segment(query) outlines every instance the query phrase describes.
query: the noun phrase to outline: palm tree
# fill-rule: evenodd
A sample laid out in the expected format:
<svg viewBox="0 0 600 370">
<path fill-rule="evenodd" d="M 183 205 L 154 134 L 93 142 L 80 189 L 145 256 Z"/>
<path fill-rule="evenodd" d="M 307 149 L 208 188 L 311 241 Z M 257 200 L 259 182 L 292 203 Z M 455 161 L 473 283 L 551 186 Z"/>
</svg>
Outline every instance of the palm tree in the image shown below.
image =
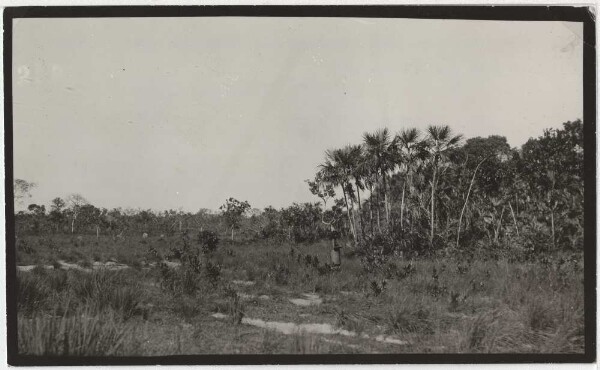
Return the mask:
<svg viewBox="0 0 600 370">
<path fill-rule="evenodd" d="M 361 233 L 364 237 L 364 221 L 362 211 L 362 204 L 360 196 L 360 191 L 366 189 L 362 179 L 366 176 L 368 167 L 364 157 L 363 149 L 361 145 L 351 145 L 343 149 L 347 151 L 350 168 L 350 174 L 353 179 L 356 190 L 359 219 Z"/>
<path fill-rule="evenodd" d="M 366 154 L 369 160 L 373 165 L 372 171 L 375 175 L 375 181 L 378 185 L 378 179 L 380 175 L 382 179 L 382 186 L 381 190 L 384 196 L 384 205 L 386 216 L 386 222 L 389 228 L 390 215 L 387 186 L 387 173 L 393 170 L 395 163 L 393 160 L 393 149 L 396 141 L 391 139 L 387 128 L 382 128 L 373 133 L 365 133 L 363 136 Z M 378 223 L 379 221 L 379 207 L 378 209 Z M 380 232 L 381 231 L 381 227 L 379 223 Z M 377 192 L 378 197 L 379 192 Z"/>
<path fill-rule="evenodd" d="M 325 153 L 326 157 L 325 163 L 320 166 L 323 174 L 323 179 L 331 184 L 335 187 L 340 186 L 343 194 L 346 211 L 354 241 L 357 242 L 357 236 L 355 228 L 355 222 L 353 216 L 353 208 L 348 200 L 350 194 L 348 194 L 352 187 L 350 180 L 352 169 L 352 153 L 348 146 L 342 149 L 327 150 Z M 351 197 L 349 201 L 353 201 Z"/>
<path fill-rule="evenodd" d="M 458 145 L 462 138 L 462 135 L 454 135 L 449 126 L 445 125 L 443 126 L 429 126 L 427 131 L 428 135 L 427 139 L 429 146 L 430 161 L 432 166 L 431 195 L 431 213 L 430 217 L 431 221 L 431 225 L 430 242 L 433 242 L 435 230 L 435 199 L 437 182 L 439 181 L 438 176 L 438 172 L 441 165 L 446 159 L 448 151 Z"/>
<path fill-rule="evenodd" d="M 420 134 L 416 128 L 402 130 L 397 136 L 397 142 L 399 143 L 400 149 L 398 158 L 398 165 L 400 166 L 404 165 L 404 170 L 405 174 L 403 183 L 401 199 L 400 225 L 403 230 L 403 220 L 405 204 L 405 194 L 407 182 L 411 185 L 412 179 L 412 173 L 413 165 L 418 155 L 418 142 Z"/>
<path fill-rule="evenodd" d="M 363 172 L 363 178 L 364 184 L 369 190 L 369 204 L 370 226 L 370 231 L 372 235 L 374 231 L 374 226 L 373 203 L 373 188 L 376 182 L 376 179 L 374 175 L 371 171 L 371 168 L 367 159 L 368 158 L 363 158 L 363 164 L 362 162 Z M 379 218 L 378 216 L 378 225 L 380 230 Z"/>
</svg>

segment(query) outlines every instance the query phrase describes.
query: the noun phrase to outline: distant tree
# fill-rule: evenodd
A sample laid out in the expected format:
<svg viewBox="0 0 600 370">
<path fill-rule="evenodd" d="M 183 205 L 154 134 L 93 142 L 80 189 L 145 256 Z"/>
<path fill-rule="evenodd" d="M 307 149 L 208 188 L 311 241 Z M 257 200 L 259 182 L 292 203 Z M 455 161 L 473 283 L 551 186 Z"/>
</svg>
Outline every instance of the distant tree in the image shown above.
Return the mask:
<svg viewBox="0 0 600 370">
<path fill-rule="evenodd" d="M 80 223 L 84 225 L 84 226 L 91 225 L 95 227 L 96 235 L 98 239 L 99 237 L 100 227 L 103 222 L 103 214 L 102 210 L 90 204 L 84 204 L 80 209 L 79 215 Z"/>
<path fill-rule="evenodd" d="M 280 236 L 282 231 L 282 227 L 281 212 L 277 210 L 271 206 L 267 206 L 263 211 L 260 217 L 260 230 L 259 232 L 262 238 L 270 238 Z"/>
<path fill-rule="evenodd" d="M 45 207 L 44 205 L 30 204 L 27 208 L 31 213 L 35 215 L 44 216 L 45 214 Z"/>
<path fill-rule="evenodd" d="M 505 137 L 494 135 L 486 138 L 477 137 L 468 139 L 462 149 L 467 157 L 467 169 L 472 173 L 479 163 L 486 159 L 480 166 L 476 180 L 477 188 L 486 193 L 497 193 L 503 185 L 502 182 L 504 178 L 503 168 L 502 164 L 508 161 L 511 157 L 511 149 Z"/>
<path fill-rule="evenodd" d="M 219 208 L 225 221 L 227 225 L 231 230 L 231 240 L 234 241 L 234 229 L 238 228 L 245 213 L 251 208 L 249 203 L 246 201 L 239 201 L 233 198 L 230 198 Z"/>
<path fill-rule="evenodd" d="M 52 199 L 51 203 L 49 217 L 50 221 L 54 224 L 57 232 L 59 231 L 60 225 L 64 222 L 65 216 L 63 212 L 66 205 L 65 201 L 59 197 Z"/>
<path fill-rule="evenodd" d="M 155 216 L 152 211 L 153 210 L 147 209 L 149 210 L 140 210 L 135 217 L 137 223 L 143 232 L 149 232 L 149 227 L 148 225 L 154 221 L 156 217 Z M 180 231 L 181 229 L 181 218 L 180 220 Z"/>
<path fill-rule="evenodd" d="M 582 235 L 583 215 L 583 126 L 581 119 L 576 121 L 563 123 L 563 129 L 551 129 L 545 130 L 542 136 L 536 139 L 531 139 L 523 145 L 521 153 L 520 170 L 524 179 L 529 185 L 530 197 L 534 198 L 539 218 L 548 223 L 551 232 L 552 244 L 555 248 L 559 238 L 564 239 L 576 234 Z"/>
<path fill-rule="evenodd" d="M 326 178 L 326 172 L 322 171 L 318 171 L 313 180 L 305 180 L 309 187 L 310 192 L 318 197 L 322 200 L 324 209 L 328 208 L 327 207 L 327 202 L 335 197 L 335 193 L 334 186 L 331 181 Z"/>
<path fill-rule="evenodd" d="M 14 200 L 17 205 L 22 205 L 26 199 L 32 198 L 30 192 L 37 186 L 35 183 L 20 179 L 14 179 Z"/>
<path fill-rule="evenodd" d="M 319 235 L 319 227 L 322 217 L 321 218 L 322 212 L 319 203 L 304 203 L 302 204 L 294 203 L 289 207 L 282 209 L 281 214 L 282 223 L 288 230 L 288 237 L 291 241 L 300 242 L 310 240 L 315 240 Z"/>
<path fill-rule="evenodd" d="M 67 212 L 71 219 L 71 233 L 73 234 L 75 230 L 75 223 L 80 213 L 81 209 L 84 205 L 89 204 L 89 203 L 82 195 L 78 194 L 70 194 L 67 198 L 67 203 L 69 207 Z"/>
<path fill-rule="evenodd" d="M 39 233 L 42 223 L 44 223 L 45 217 L 45 205 L 30 204 L 27 208 L 30 213 L 31 213 L 32 219 L 32 228 L 35 233 Z"/>
<path fill-rule="evenodd" d="M 51 201 L 51 211 L 55 211 L 62 212 L 64 207 L 66 206 L 66 204 L 64 200 L 59 197 L 55 198 Z"/>
</svg>

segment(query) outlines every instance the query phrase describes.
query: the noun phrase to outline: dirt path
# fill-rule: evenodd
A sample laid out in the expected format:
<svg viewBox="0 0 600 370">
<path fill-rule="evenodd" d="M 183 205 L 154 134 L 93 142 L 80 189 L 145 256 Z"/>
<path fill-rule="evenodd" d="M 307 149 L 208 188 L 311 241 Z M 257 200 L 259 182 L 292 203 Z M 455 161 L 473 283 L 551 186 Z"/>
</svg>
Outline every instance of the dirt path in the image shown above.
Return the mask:
<svg viewBox="0 0 600 370">
<path fill-rule="evenodd" d="M 58 267 L 51 265 L 35 265 L 17 266 L 17 271 L 24 272 L 30 272 L 39 266 L 44 269 L 50 270 L 54 269 L 71 270 L 76 270 L 86 272 L 91 272 L 95 270 L 121 270 L 130 268 L 130 266 L 123 264 L 119 264 L 115 262 L 110 261 L 105 263 L 99 262 L 94 262 L 91 267 L 83 267 L 77 264 L 65 262 L 65 261 L 61 260 L 57 261 Z"/>
<path fill-rule="evenodd" d="M 384 343 L 400 345 L 407 345 L 410 343 L 391 336 L 379 335 L 374 337 L 367 334 L 361 334 L 360 336 L 355 332 L 339 328 L 336 328 L 330 324 L 324 323 L 312 323 L 298 324 L 291 322 L 285 322 L 265 321 L 261 319 L 245 318 L 240 322 L 243 324 L 276 331 L 288 335 L 306 333 L 310 334 L 333 335 L 339 335 L 349 337 L 359 337 L 365 339 L 370 339 Z M 211 316 L 217 319 L 222 320 L 228 318 L 227 315 L 220 313 L 214 313 Z"/>
</svg>

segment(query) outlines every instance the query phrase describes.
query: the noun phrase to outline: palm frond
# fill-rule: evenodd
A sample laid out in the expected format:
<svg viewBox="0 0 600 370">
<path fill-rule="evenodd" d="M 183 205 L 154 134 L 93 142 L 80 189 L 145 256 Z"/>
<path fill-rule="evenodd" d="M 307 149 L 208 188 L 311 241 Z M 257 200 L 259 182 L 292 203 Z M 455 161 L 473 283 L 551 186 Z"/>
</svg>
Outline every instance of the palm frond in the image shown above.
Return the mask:
<svg viewBox="0 0 600 370">
<path fill-rule="evenodd" d="M 405 147 L 409 146 L 414 143 L 419 139 L 420 133 L 416 128 L 410 128 L 408 129 L 404 129 L 400 132 L 399 137 L 402 143 Z"/>
</svg>

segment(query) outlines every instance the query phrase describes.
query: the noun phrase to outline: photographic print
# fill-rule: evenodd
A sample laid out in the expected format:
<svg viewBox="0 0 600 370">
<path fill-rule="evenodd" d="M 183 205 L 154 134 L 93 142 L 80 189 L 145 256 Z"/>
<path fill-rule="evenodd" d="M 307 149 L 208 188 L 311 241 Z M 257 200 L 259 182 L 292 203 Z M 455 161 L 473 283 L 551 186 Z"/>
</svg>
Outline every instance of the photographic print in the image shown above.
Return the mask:
<svg viewBox="0 0 600 370">
<path fill-rule="evenodd" d="M 292 7 L 103 7 L 8 8 L 5 12 L 5 109 L 8 327 L 9 361 L 13 364 L 328 363 L 503 362 L 589 362 L 595 360 L 595 21 L 586 7 L 338 7 L 296 6 Z"/>
</svg>

